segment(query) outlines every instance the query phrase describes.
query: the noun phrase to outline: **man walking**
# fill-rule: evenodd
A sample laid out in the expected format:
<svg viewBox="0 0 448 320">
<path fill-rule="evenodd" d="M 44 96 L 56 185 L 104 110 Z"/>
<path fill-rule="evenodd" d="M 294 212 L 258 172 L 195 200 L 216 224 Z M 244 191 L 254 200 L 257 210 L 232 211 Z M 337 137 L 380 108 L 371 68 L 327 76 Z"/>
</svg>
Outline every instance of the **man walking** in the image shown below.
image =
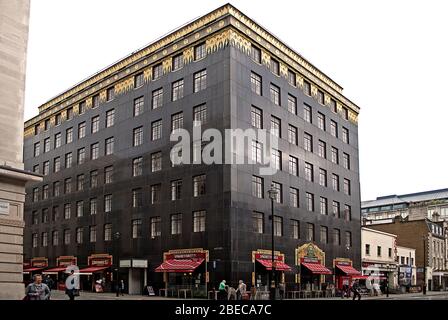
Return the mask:
<svg viewBox="0 0 448 320">
<path fill-rule="evenodd" d="M 225 300 L 227 295 L 226 288 L 226 281 L 224 280 L 223 279 L 219 285 L 218 292 L 219 300 Z"/>
<path fill-rule="evenodd" d="M 360 299 L 361 301 L 361 296 L 360 292 L 359 281 L 357 280 L 356 279 L 352 285 L 353 299 L 354 300 L 355 300 L 357 296 L 359 301 Z"/>
<path fill-rule="evenodd" d="M 42 283 L 42 277 L 40 274 L 36 274 L 33 278 L 34 282 L 29 284 L 26 289 L 25 293 L 26 295 L 26 299 L 31 300 L 49 300 L 50 298 L 51 293 L 49 287 L 44 283 Z"/>
</svg>

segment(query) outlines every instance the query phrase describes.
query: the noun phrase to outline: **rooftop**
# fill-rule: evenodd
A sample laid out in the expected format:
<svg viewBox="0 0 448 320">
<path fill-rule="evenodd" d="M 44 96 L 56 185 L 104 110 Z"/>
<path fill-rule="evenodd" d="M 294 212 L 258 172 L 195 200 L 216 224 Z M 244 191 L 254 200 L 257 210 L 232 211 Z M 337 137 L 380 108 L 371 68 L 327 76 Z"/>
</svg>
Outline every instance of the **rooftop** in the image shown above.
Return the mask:
<svg viewBox="0 0 448 320">
<path fill-rule="evenodd" d="M 381 206 L 401 204 L 407 204 L 417 202 L 436 200 L 443 200 L 448 199 L 448 188 L 442 189 L 426 191 L 414 193 L 399 195 L 393 195 L 381 196 L 374 200 L 363 201 L 361 204 L 361 208 L 367 208 Z"/>
</svg>

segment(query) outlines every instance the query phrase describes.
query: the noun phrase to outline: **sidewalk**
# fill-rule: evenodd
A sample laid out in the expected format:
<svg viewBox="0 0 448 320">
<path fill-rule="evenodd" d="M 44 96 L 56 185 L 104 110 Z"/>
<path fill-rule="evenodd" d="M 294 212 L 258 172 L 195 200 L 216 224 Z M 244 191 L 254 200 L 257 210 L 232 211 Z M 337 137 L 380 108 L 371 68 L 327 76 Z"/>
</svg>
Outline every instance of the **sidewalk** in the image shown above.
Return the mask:
<svg viewBox="0 0 448 320">
<path fill-rule="evenodd" d="M 361 300 L 386 300 L 407 299 L 418 298 L 436 296 L 447 296 L 447 300 L 448 298 L 448 291 L 428 291 L 426 295 L 423 295 L 423 293 L 415 293 L 393 294 L 389 294 L 388 298 L 385 293 L 380 296 L 362 296 Z M 330 298 L 321 298 L 299 299 L 289 299 L 292 300 L 341 300 L 339 301 L 347 300 L 351 300 L 352 298 L 347 299 L 347 298 L 342 299 L 341 297 L 334 297 Z"/>
</svg>

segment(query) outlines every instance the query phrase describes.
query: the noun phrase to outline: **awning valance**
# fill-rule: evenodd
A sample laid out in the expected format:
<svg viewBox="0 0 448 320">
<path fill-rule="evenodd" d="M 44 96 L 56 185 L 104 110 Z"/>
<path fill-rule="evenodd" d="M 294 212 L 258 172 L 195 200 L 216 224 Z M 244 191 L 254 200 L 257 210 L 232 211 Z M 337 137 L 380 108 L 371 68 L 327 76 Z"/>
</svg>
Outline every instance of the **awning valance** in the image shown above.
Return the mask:
<svg viewBox="0 0 448 320">
<path fill-rule="evenodd" d="M 360 272 L 351 266 L 349 265 L 336 265 L 336 267 L 347 275 L 351 276 L 360 275 L 361 275 L 361 272 Z"/>
<path fill-rule="evenodd" d="M 291 267 L 281 261 L 274 261 L 275 265 L 275 270 L 282 271 L 291 271 Z M 272 260 L 258 259 L 256 260 L 263 265 L 267 270 L 272 270 Z"/>
<path fill-rule="evenodd" d="M 28 268 L 23 269 L 23 273 L 28 273 L 41 270 L 46 269 L 42 267 L 30 267 Z"/>
<path fill-rule="evenodd" d="M 319 263 L 310 263 L 302 262 L 301 265 L 305 267 L 309 270 L 314 274 L 332 274 L 332 272 L 327 268 Z"/>
<path fill-rule="evenodd" d="M 108 266 L 90 266 L 92 267 L 83 268 L 85 269 L 81 269 L 77 272 L 80 274 L 91 274 L 97 272 L 102 271 L 110 267 Z"/>
<path fill-rule="evenodd" d="M 194 272 L 196 268 L 197 268 L 206 260 L 202 259 L 169 259 L 165 261 L 164 261 L 160 266 L 155 269 L 155 272 L 171 272 L 175 273 Z"/>
<path fill-rule="evenodd" d="M 55 273 L 62 272 L 66 270 L 66 267 L 54 267 L 56 268 L 51 268 L 46 270 L 43 272 L 44 274 L 47 273 Z"/>
</svg>

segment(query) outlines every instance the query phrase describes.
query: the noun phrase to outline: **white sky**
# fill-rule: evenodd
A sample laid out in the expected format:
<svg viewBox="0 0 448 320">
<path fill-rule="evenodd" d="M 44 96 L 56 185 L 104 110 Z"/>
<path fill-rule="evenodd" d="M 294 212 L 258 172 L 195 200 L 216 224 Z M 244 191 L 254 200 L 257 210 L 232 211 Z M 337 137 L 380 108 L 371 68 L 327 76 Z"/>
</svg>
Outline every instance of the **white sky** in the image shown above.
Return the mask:
<svg viewBox="0 0 448 320">
<path fill-rule="evenodd" d="M 408 193 L 448 187 L 447 139 L 448 100 L 447 96 L 448 52 L 448 2 L 435 0 L 415 1 L 387 0 L 365 1 L 353 0 L 273 1 L 233 0 L 233 5 L 277 36 L 344 87 L 344 94 L 361 107 L 359 126 L 361 190 L 363 201 L 382 195 Z M 160 1 L 136 0 L 32 0 L 31 9 L 26 88 L 25 120 L 37 115 L 39 106 L 76 83 L 179 26 L 213 10 L 228 1 L 210 0 L 178 0 Z"/>
</svg>

